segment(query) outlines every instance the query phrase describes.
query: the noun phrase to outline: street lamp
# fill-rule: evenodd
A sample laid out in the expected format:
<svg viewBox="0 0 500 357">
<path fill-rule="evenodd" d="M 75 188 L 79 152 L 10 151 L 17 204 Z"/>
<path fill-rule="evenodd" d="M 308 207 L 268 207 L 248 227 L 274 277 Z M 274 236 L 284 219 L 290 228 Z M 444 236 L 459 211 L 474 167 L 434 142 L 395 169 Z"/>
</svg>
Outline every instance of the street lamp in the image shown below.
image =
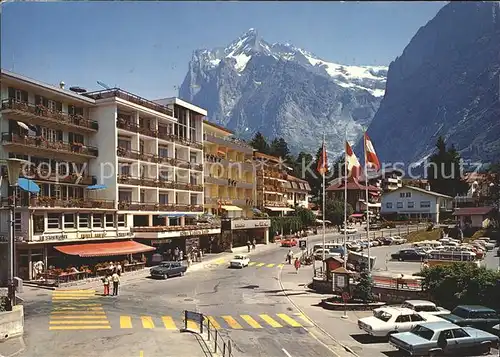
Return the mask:
<svg viewBox="0 0 500 357">
<path fill-rule="evenodd" d="M 9 224 L 10 224 L 8 244 L 8 274 L 7 278 L 9 303 L 6 309 L 11 310 L 16 303 L 15 292 L 16 289 L 14 280 L 15 272 L 15 215 L 18 181 L 22 166 L 26 161 L 18 159 L 12 158 L 6 160 L 9 186 L 13 187 L 12 204 L 10 211 L 10 219 Z"/>
</svg>

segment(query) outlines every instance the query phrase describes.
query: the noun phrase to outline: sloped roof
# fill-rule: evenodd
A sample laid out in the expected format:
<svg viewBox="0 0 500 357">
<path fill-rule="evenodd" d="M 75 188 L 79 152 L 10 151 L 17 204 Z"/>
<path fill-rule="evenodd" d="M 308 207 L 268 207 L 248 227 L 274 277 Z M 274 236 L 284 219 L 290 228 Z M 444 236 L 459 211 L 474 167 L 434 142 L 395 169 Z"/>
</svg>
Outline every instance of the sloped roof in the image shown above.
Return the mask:
<svg viewBox="0 0 500 357">
<path fill-rule="evenodd" d="M 347 190 L 366 190 L 367 186 L 361 184 L 357 181 L 353 179 L 348 179 L 347 186 Z M 344 190 L 345 188 L 345 179 L 341 179 L 326 188 L 326 191 L 337 191 Z M 369 185 L 368 188 L 369 191 L 379 191 L 381 190 L 377 187 Z"/>
<path fill-rule="evenodd" d="M 434 191 L 430 191 L 422 188 L 411 186 L 404 186 L 390 192 L 392 193 L 397 192 L 404 189 L 410 189 L 419 192 L 434 196 L 446 198 L 453 199 L 453 197 L 435 192 Z"/>
<path fill-rule="evenodd" d="M 459 208 L 455 209 L 455 210 L 453 214 L 455 216 L 459 216 L 480 215 L 485 215 L 496 209 L 496 208 L 492 206 L 487 206 L 489 207 L 471 207 Z"/>
</svg>

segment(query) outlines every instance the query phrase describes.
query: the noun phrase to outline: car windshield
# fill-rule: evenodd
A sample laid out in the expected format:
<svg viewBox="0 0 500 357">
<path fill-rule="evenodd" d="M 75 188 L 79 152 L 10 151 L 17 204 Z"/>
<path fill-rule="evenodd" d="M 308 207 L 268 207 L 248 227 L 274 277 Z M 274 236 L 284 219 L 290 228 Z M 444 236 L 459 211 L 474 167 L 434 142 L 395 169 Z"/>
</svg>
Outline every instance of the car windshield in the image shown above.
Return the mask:
<svg viewBox="0 0 500 357">
<path fill-rule="evenodd" d="M 456 307 L 452 312 L 452 314 L 457 316 L 460 317 L 464 318 L 468 318 L 469 314 L 469 311 L 460 307 Z"/>
<path fill-rule="evenodd" d="M 437 307 L 430 305 L 422 305 L 420 306 L 416 306 L 414 310 L 418 312 L 433 312 L 440 311 L 437 308 Z"/>
<path fill-rule="evenodd" d="M 378 319 L 383 321 L 386 322 L 390 320 L 392 316 L 391 314 L 383 310 L 377 310 L 379 311 L 374 311 L 373 315 Z"/>
<path fill-rule="evenodd" d="M 431 340 L 435 332 L 421 325 L 418 325 L 412 329 L 411 332 L 411 333 L 423 338 L 427 340 Z"/>
<path fill-rule="evenodd" d="M 237 255 L 233 258 L 236 260 L 243 260 L 245 257 L 241 255 Z"/>
</svg>

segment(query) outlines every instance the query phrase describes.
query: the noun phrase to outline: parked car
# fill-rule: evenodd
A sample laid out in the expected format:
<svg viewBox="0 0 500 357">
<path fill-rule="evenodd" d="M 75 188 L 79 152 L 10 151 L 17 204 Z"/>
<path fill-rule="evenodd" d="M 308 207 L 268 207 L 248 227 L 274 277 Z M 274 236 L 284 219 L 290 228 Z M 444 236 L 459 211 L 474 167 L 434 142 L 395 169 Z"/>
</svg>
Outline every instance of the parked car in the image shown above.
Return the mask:
<svg viewBox="0 0 500 357">
<path fill-rule="evenodd" d="M 383 245 L 391 245 L 395 242 L 394 241 L 392 237 L 381 237 L 380 240 L 382 241 Z"/>
<path fill-rule="evenodd" d="M 383 228 L 383 225 L 379 223 L 370 223 L 369 228 L 371 230 L 379 230 Z M 368 227 L 365 227 L 365 229 L 366 231 Z"/>
<path fill-rule="evenodd" d="M 322 260 L 323 258 L 323 252 L 324 250 L 325 258 L 326 259 L 327 259 L 331 257 L 337 257 L 341 258 L 343 255 L 343 253 L 341 252 L 335 251 L 332 249 L 321 249 L 323 248 L 319 249 L 314 252 L 314 256 L 315 260 Z"/>
<path fill-rule="evenodd" d="M 440 316 L 438 315 L 443 315 L 450 314 L 450 311 L 441 307 L 436 306 L 436 304 L 430 301 L 424 300 L 407 300 L 400 306 L 404 308 L 408 308 L 417 312 L 424 312 L 430 314 Z"/>
<path fill-rule="evenodd" d="M 478 243 L 483 245 L 486 249 L 488 251 L 493 250 L 495 248 L 496 244 L 495 242 L 490 242 L 489 240 L 487 241 L 482 239 L 478 239 L 474 241 L 474 243 Z"/>
<path fill-rule="evenodd" d="M 434 321 L 444 321 L 436 316 L 430 314 L 418 313 L 408 308 L 396 307 L 382 307 L 373 310 L 373 316 L 362 318 L 358 320 L 358 327 L 370 335 L 376 337 L 386 337 L 394 333 L 409 331 L 418 323 Z"/>
<path fill-rule="evenodd" d="M 229 263 L 229 267 L 232 268 L 239 268 L 248 267 L 250 260 L 246 255 L 236 255 Z"/>
<path fill-rule="evenodd" d="M 418 324 L 411 331 L 407 332 L 393 334 L 389 339 L 390 344 L 401 351 L 404 351 L 413 356 L 432 356 L 469 354 L 476 356 L 482 354 L 488 354 L 491 348 L 498 345 L 499 337 L 486 332 L 470 327 L 463 327 L 444 321 L 439 322 L 431 322 Z"/>
<path fill-rule="evenodd" d="M 403 244 L 407 242 L 407 239 L 403 238 L 399 236 L 392 236 L 393 240 L 393 244 L 395 244 L 399 245 Z"/>
<path fill-rule="evenodd" d="M 281 246 L 284 247 L 292 247 L 297 246 L 297 240 L 293 238 L 288 238 L 281 241 Z"/>
<path fill-rule="evenodd" d="M 356 228 L 352 226 L 348 226 L 347 228 L 342 227 L 340 230 L 341 233 L 353 234 L 357 233 L 357 229 Z"/>
<path fill-rule="evenodd" d="M 173 262 L 165 261 L 159 265 L 150 269 L 150 274 L 152 278 L 161 278 L 166 279 L 175 276 L 183 276 L 187 269 L 181 262 L 171 261 Z"/>
<path fill-rule="evenodd" d="M 460 326 L 468 326 L 490 332 L 494 332 L 494 326 L 500 323 L 500 319 L 496 311 L 487 307 L 476 305 L 460 305 L 454 308 L 449 315 L 442 315 L 441 317 L 451 322 Z"/>
<path fill-rule="evenodd" d="M 402 261 L 423 261 L 427 256 L 424 252 L 416 249 L 403 249 L 399 251 L 399 252 L 391 254 L 391 258 L 395 260 Z"/>
<path fill-rule="evenodd" d="M 349 251 L 353 251 L 358 252 L 362 250 L 362 248 L 360 244 L 356 242 L 346 242 L 346 246 Z"/>
</svg>

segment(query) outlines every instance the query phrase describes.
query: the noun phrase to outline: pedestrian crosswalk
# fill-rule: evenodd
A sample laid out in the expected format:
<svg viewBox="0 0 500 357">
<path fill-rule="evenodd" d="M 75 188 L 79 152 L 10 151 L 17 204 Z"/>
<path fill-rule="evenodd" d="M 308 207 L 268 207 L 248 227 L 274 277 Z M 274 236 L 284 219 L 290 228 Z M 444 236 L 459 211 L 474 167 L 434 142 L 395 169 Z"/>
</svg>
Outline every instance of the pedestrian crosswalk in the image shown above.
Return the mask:
<svg viewBox="0 0 500 357">
<path fill-rule="evenodd" d="M 259 268 L 282 268 L 286 264 L 282 263 L 272 263 L 266 262 L 253 261 L 249 262 L 248 267 Z M 226 265 L 226 267 L 229 263 L 229 260 L 222 259 L 218 259 L 212 264 L 219 265 Z"/>
<path fill-rule="evenodd" d="M 255 329 L 278 328 L 294 328 L 309 327 L 313 325 L 304 315 L 299 313 L 293 314 L 278 313 L 276 314 L 265 314 L 247 315 L 249 314 L 235 315 L 205 316 L 205 319 L 209 320 L 210 325 L 218 329 L 233 329 L 238 330 Z M 199 321 L 189 320 L 185 323 L 182 316 L 141 316 L 121 315 L 117 320 L 119 329 L 156 329 L 179 330 L 186 327 L 190 329 L 199 329 Z M 112 327 L 115 324 L 111 323 Z"/>
<path fill-rule="evenodd" d="M 54 290 L 52 296 L 52 309 L 49 324 L 49 330 L 95 330 L 112 329 L 103 306 L 99 302 L 95 290 Z"/>
</svg>

